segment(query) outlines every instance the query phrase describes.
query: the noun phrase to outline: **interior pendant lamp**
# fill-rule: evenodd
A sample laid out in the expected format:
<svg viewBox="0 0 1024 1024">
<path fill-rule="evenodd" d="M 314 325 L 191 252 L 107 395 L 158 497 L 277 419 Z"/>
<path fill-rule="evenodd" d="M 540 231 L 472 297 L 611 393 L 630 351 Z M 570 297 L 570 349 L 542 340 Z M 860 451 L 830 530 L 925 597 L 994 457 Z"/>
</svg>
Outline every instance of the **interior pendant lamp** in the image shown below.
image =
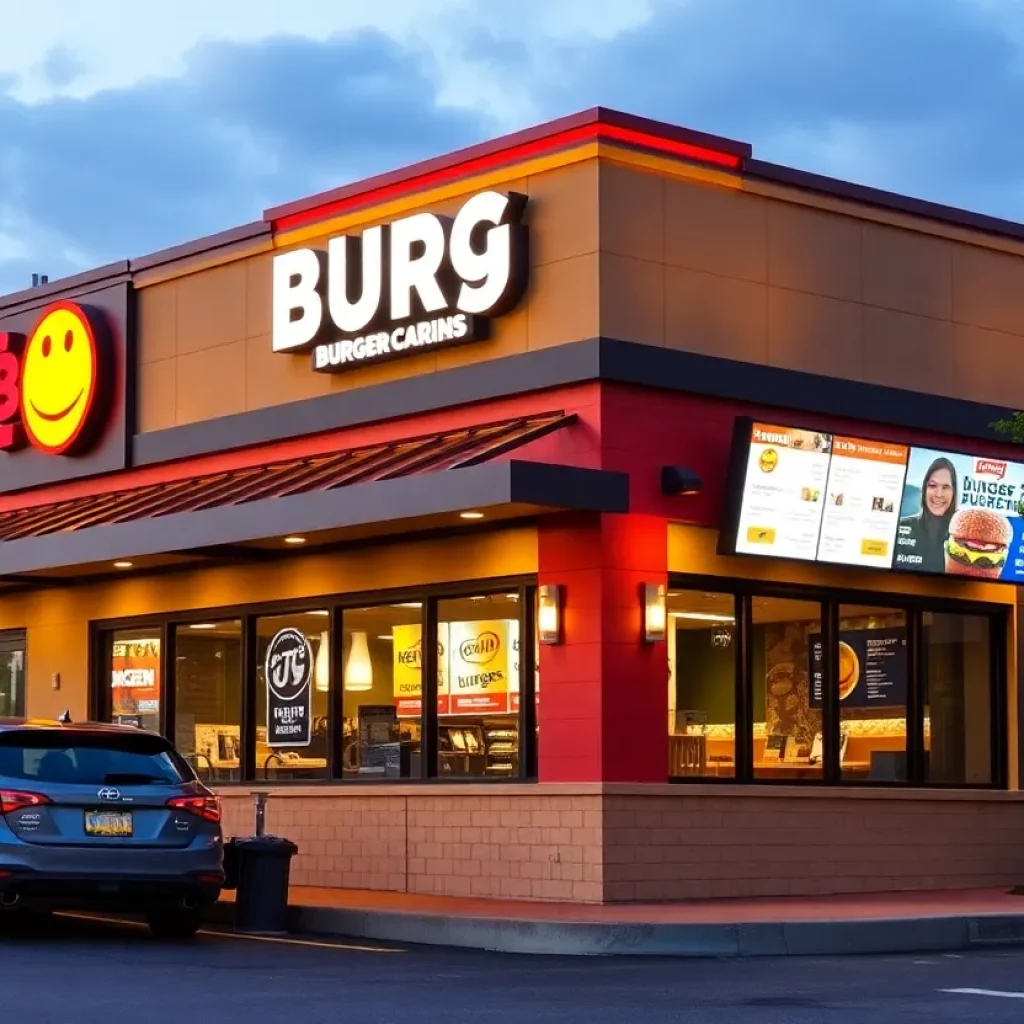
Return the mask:
<svg viewBox="0 0 1024 1024">
<path fill-rule="evenodd" d="M 366 631 L 354 631 L 352 635 L 351 644 L 344 667 L 344 690 L 351 692 L 365 692 L 371 690 L 373 685 L 372 665 L 368 648 L 368 637 Z"/>
<path fill-rule="evenodd" d="M 314 685 L 316 690 L 320 692 L 328 692 L 330 687 L 329 633 L 325 630 L 321 635 L 314 662 Z"/>
</svg>

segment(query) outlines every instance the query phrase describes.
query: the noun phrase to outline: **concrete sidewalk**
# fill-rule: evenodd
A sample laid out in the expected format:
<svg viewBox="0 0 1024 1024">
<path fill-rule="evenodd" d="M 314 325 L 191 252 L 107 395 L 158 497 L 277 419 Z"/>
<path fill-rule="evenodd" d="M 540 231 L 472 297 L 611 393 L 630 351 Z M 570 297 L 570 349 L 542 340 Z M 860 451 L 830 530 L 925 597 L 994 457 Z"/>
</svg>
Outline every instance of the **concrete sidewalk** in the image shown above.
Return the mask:
<svg viewBox="0 0 1024 1024">
<path fill-rule="evenodd" d="M 296 887 L 290 893 L 290 929 L 295 932 L 418 944 L 439 945 L 528 954 L 723 957 L 949 952 L 999 946 L 1024 945 L 1024 898 L 1001 890 L 968 890 L 760 900 L 720 900 L 674 904 L 585 905 L 440 897 L 410 894 Z M 213 920 L 228 924 L 233 918 L 232 893 L 213 909 Z"/>
</svg>

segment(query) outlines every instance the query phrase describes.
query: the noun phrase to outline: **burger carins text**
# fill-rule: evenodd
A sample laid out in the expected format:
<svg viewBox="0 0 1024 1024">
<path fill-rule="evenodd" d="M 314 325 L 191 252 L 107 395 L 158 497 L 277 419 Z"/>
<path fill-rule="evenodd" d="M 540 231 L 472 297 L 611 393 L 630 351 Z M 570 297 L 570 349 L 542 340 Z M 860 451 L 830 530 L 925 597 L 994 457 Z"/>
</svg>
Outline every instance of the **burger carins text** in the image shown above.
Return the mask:
<svg viewBox="0 0 1024 1024">
<path fill-rule="evenodd" d="M 488 192 L 476 194 L 465 202 L 453 219 L 421 212 L 385 225 L 370 226 L 357 235 L 344 235 L 330 239 L 326 252 L 308 248 L 288 251 L 274 256 L 272 291 L 272 347 L 275 352 L 299 352 L 313 349 L 313 370 L 333 372 L 435 346 L 487 337 L 487 319 L 509 311 L 523 295 L 528 264 L 527 233 L 521 222 L 527 201 L 523 195 Z"/>
<path fill-rule="evenodd" d="M 332 371 L 350 364 L 370 362 L 391 355 L 399 355 L 410 349 L 466 339 L 471 335 L 472 324 L 465 314 L 460 313 L 455 315 L 398 327 L 389 332 L 385 331 L 323 344 L 318 344 L 313 351 L 313 368 L 318 371 Z"/>
<path fill-rule="evenodd" d="M 991 482 L 967 476 L 963 483 L 961 505 L 1018 513 L 1020 499 L 1016 494 L 1017 488 L 1014 484 Z"/>
</svg>

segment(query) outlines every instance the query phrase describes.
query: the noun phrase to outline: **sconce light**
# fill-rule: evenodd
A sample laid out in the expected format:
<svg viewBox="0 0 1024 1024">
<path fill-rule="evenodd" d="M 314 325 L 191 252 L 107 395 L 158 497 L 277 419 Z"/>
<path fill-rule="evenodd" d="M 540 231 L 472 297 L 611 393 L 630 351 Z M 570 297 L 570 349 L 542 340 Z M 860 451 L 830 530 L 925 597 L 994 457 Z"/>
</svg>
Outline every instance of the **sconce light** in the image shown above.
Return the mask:
<svg viewBox="0 0 1024 1024">
<path fill-rule="evenodd" d="M 649 584 L 642 584 L 641 594 L 643 613 L 643 623 L 644 639 L 648 644 L 666 640 L 667 626 L 666 589 L 664 584 Z"/>
<path fill-rule="evenodd" d="M 316 690 L 320 692 L 328 692 L 330 684 L 329 633 L 325 630 L 321 635 L 314 662 L 314 685 Z"/>
<path fill-rule="evenodd" d="M 352 692 L 365 692 L 371 690 L 373 685 L 372 665 L 369 654 L 367 633 L 363 631 L 355 631 L 352 635 L 351 646 L 344 667 L 344 690 Z"/>
<path fill-rule="evenodd" d="M 537 626 L 540 644 L 556 645 L 561 643 L 561 587 L 556 584 L 545 584 L 538 587 Z"/>
</svg>

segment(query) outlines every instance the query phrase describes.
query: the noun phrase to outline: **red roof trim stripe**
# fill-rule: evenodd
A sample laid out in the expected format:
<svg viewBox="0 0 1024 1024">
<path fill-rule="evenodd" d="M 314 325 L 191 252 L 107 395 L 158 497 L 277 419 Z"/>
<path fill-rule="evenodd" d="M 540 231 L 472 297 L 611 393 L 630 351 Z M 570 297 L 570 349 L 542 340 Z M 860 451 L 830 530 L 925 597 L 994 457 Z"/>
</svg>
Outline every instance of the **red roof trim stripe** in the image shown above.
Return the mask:
<svg viewBox="0 0 1024 1024">
<path fill-rule="evenodd" d="M 532 157 L 565 149 L 594 140 L 595 131 L 594 127 L 584 127 L 473 159 L 409 177 L 396 182 L 356 193 L 273 221 L 274 232 L 282 232 L 358 209 L 372 207 L 396 198 L 523 161 Z"/>
<path fill-rule="evenodd" d="M 741 170 L 744 158 L 737 150 L 739 144 L 723 142 L 721 149 L 680 138 L 604 121 L 593 121 L 471 156 L 469 151 L 454 154 L 447 162 L 432 161 L 411 167 L 395 175 L 387 175 L 325 194 L 317 205 L 293 204 L 267 211 L 265 217 L 272 221 L 275 232 L 282 232 L 359 209 L 371 207 L 399 197 L 524 161 L 534 157 L 597 141 L 617 142 L 656 153 L 731 170 Z"/>
</svg>

